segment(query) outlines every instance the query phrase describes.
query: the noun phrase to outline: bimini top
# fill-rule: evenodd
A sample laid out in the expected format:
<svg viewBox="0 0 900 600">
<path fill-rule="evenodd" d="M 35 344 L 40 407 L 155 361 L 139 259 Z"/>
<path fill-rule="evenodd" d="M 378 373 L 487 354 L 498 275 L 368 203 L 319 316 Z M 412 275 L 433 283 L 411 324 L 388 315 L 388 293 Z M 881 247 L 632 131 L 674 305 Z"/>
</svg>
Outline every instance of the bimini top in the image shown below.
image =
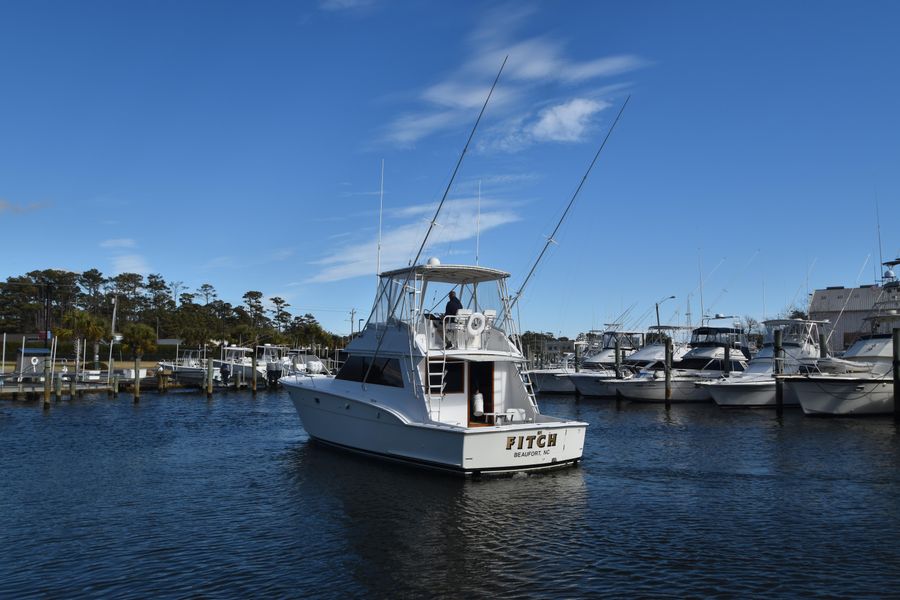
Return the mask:
<svg viewBox="0 0 900 600">
<path fill-rule="evenodd" d="M 408 275 L 411 280 L 416 275 L 428 281 L 453 284 L 477 283 L 502 279 L 509 277 L 509 273 L 495 269 L 477 266 L 461 265 L 432 265 L 424 264 L 383 272 L 381 278 L 388 278 L 397 279 Z"/>
</svg>

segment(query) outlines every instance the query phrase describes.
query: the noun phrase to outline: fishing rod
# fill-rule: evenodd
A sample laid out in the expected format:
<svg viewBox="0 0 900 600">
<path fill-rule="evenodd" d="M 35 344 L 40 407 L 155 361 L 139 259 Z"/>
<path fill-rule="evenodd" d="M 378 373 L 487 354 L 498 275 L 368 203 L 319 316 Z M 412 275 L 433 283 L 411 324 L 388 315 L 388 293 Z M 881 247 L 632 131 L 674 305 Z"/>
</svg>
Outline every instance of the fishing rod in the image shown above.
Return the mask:
<svg viewBox="0 0 900 600">
<path fill-rule="evenodd" d="M 555 236 L 561 227 L 572 207 L 577 197 L 606 144 L 622 115 L 630 98 L 630 94 L 624 102 L 583 177 L 573 194 L 567 206 L 553 231 L 548 238 L 543 248 L 531 268 L 521 286 L 512 299 L 508 310 L 511 311 L 516 305 L 523 293 L 526 286 L 551 244 L 556 243 Z"/>
<path fill-rule="evenodd" d="M 471 142 L 474 136 L 508 59 L 508 54 L 504 59 L 492 85 L 461 153 L 445 190 L 414 259 L 411 263 L 404 280 L 399 289 L 404 290 L 408 284 L 414 270 L 425 248 L 432 231 L 437 224 L 437 219 L 440 213 Z M 366 383 L 383 343 L 387 328 L 380 333 L 372 359 L 362 380 L 362 385 Z M 400 293 L 389 307 L 387 322 L 394 317 L 396 311 L 405 295 Z M 372 315 L 376 312 L 373 307 L 377 307 L 388 286 L 383 286 L 373 306 Z M 372 319 L 371 314 L 366 324 Z"/>
</svg>

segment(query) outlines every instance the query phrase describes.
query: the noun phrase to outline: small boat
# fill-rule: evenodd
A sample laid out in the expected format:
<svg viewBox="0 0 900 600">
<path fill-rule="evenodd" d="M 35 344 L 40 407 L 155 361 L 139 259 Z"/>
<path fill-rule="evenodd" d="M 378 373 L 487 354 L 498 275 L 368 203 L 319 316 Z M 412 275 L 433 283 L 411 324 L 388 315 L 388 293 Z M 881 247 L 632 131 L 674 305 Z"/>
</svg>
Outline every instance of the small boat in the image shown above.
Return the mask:
<svg viewBox="0 0 900 600">
<path fill-rule="evenodd" d="M 345 349 L 348 357 L 334 378 L 287 377 L 282 379 L 307 433 L 316 441 L 375 457 L 464 474 L 503 473 L 553 468 L 572 464 L 581 460 L 587 423 L 541 414 L 524 366 L 525 361 L 513 319 L 509 318 L 511 301 L 506 286 L 509 273 L 480 266 L 444 265 L 432 258 L 427 263 L 381 273 L 376 303 L 365 328 Z M 464 306 L 453 316 L 435 316 L 429 308 L 441 304 L 452 289 Z"/>
<path fill-rule="evenodd" d="M 775 365 L 776 361 L 774 345 L 775 330 L 780 330 L 782 334 L 782 345 L 784 357 L 782 361 L 782 373 L 786 375 L 798 373 L 802 367 L 806 369 L 811 368 L 820 359 L 819 328 L 827 322 L 801 319 L 776 319 L 764 321 L 766 332 L 762 348 L 756 356 L 749 362 L 746 370 L 731 377 L 698 384 L 706 387 L 716 404 L 720 406 L 733 407 L 774 407 L 776 403 Z M 783 394 L 783 405 L 799 405 L 799 399 L 791 392 Z"/>
<path fill-rule="evenodd" d="M 253 360 L 252 355 L 253 351 L 250 347 L 234 346 L 225 346 L 222 350 L 222 354 L 220 359 L 214 361 L 214 369 L 218 372 L 223 373 L 227 373 L 229 381 L 233 381 L 233 378 L 238 378 L 238 381 L 251 382 L 253 375 Z M 260 380 L 264 380 L 266 376 L 265 364 L 261 365 L 257 363 L 256 368 L 257 376 Z"/>
<path fill-rule="evenodd" d="M 204 356 L 206 351 L 202 349 L 185 349 L 180 352 L 174 361 L 162 361 L 158 363 L 160 370 L 170 371 L 174 379 L 181 383 L 202 386 L 206 384 L 208 377 L 207 360 Z M 221 381 L 221 375 L 219 370 L 213 368 L 213 380 L 217 383 Z"/>
</svg>

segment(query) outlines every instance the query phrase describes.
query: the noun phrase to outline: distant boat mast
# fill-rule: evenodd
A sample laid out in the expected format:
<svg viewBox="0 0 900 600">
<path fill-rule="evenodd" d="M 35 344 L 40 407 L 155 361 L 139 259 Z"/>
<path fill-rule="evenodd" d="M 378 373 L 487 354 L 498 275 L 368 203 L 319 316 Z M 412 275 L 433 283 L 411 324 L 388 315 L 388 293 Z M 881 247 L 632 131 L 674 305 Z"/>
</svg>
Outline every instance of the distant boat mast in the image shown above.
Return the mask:
<svg viewBox="0 0 900 600">
<path fill-rule="evenodd" d="M 479 263 L 479 259 L 480 227 L 480 214 L 481 192 L 481 180 L 479 180 L 478 185 L 477 205 L 476 224 L 476 238 L 475 261 L 476 267 Z"/>
<path fill-rule="evenodd" d="M 378 230 L 377 253 L 376 282 L 377 284 L 381 269 L 381 258 L 382 236 L 383 208 L 383 194 L 384 172 L 384 159 L 382 159 L 381 164 L 380 202 L 379 213 L 379 226 Z"/>
</svg>

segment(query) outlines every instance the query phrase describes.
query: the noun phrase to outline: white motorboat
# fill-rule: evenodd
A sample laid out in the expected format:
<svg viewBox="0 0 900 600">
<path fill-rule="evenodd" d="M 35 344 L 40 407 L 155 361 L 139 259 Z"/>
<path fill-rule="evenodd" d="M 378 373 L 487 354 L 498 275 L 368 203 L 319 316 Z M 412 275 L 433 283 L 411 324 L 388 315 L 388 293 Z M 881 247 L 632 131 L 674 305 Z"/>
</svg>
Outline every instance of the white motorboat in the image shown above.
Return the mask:
<svg viewBox="0 0 900 600">
<path fill-rule="evenodd" d="M 564 357 L 560 365 L 528 370 L 527 372 L 536 393 L 549 394 L 572 394 L 576 393 L 575 386 L 568 376 L 570 373 L 574 373 L 574 368 L 571 364 L 575 356 L 571 354 Z"/>
<path fill-rule="evenodd" d="M 592 397 L 615 397 L 617 393 L 617 387 L 620 382 L 631 379 L 637 374 L 643 372 L 652 372 L 664 369 L 665 355 L 665 344 L 654 343 L 647 345 L 631 354 L 624 360 L 617 374 L 615 367 L 601 371 L 583 371 L 576 373 L 570 373 L 569 378 L 580 395 Z M 689 350 L 687 343 L 675 342 L 673 346 L 673 362 L 680 361 Z M 650 330 L 656 330 L 656 334 L 666 331 L 668 336 L 683 328 L 675 326 L 653 326 Z M 648 340 L 653 336 L 648 335 Z"/>
<path fill-rule="evenodd" d="M 669 402 L 678 403 L 711 401 L 711 397 L 706 386 L 698 386 L 697 383 L 721 378 L 730 373 L 742 372 L 746 366 L 746 357 L 744 353 L 746 346 L 746 337 L 741 327 L 727 327 L 705 326 L 693 330 L 690 344 L 691 348 L 680 361 L 672 365 Z M 633 378 L 621 381 L 616 387 L 617 393 L 629 400 L 639 402 L 666 402 L 666 379 L 664 370 L 643 371 Z M 726 365 L 726 346 L 729 350 L 729 359 Z"/>
<path fill-rule="evenodd" d="M 589 348 L 582 360 L 581 365 L 584 369 L 598 370 L 602 371 L 612 367 L 617 363 L 616 350 L 618 346 L 621 358 L 631 355 L 644 345 L 643 333 L 630 331 L 619 330 L 617 324 L 606 324 L 611 328 L 601 333 L 599 342 L 594 348 Z"/>
<path fill-rule="evenodd" d="M 196 349 L 187 349 L 180 352 L 174 361 L 160 361 L 158 364 L 160 369 L 170 371 L 175 379 L 180 382 L 192 385 L 198 385 L 203 386 L 207 381 L 208 376 L 207 363 L 208 359 L 204 357 L 206 350 Z M 213 371 L 213 378 L 214 382 L 220 382 L 221 378 L 220 372 L 215 368 Z"/>
<path fill-rule="evenodd" d="M 891 269 L 900 263 L 896 260 L 883 263 L 889 268 L 885 274 L 883 288 L 870 315 L 865 319 L 870 323 L 871 333 L 857 340 L 843 355 L 836 367 L 845 367 L 850 363 L 855 363 L 862 372 L 847 372 L 839 374 L 815 374 L 801 375 L 785 378 L 785 389 L 796 395 L 805 415 L 863 415 L 892 414 L 894 409 L 892 367 L 892 330 L 900 324 L 900 285 Z"/>
<path fill-rule="evenodd" d="M 776 330 L 782 331 L 783 364 L 782 371 L 785 375 L 798 373 L 802 365 L 807 366 L 814 364 L 819 359 L 821 352 L 819 345 L 819 327 L 826 322 L 797 319 L 778 319 L 764 321 L 766 332 L 762 349 L 749 363 L 745 371 L 728 378 L 698 384 L 705 386 L 718 406 L 739 407 L 775 407 L 776 397 L 774 336 Z M 783 396 L 783 405 L 799 405 L 799 400 L 789 389 Z"/>
<path fill-rule="evenodd" d="M 225 346 L 222 350 L 222 354 L 220 359 L 214 361 L 214 369 L 221 374 L 227 373 L 229 381 L 234 381 L 236 377 L 238 381 L 250 382 L 252 380 L 254 368 L 252 355 L 253 349 L 248 347 L 236 346 Z M 266 379 L 266 367 L 265 363 L 257 362 L 256 367 L 257 378 L 261 381 Z"/>
<path fill-rule="evenodd" d="M 510 301 L 506 285 L 509 273 L 478 266 L 442 265 L 434 258 L 429 263 L 382 273 L 374 309 L 363 331 L 346 346 L 347 359 L 334 378 L 310 378 L 298 374 L 281 379 L 309 436 L 319 442 L 382 458 L 468 474 L 544 469 L 572 464 L 581 459 L 587 423 L 541 414 L 523 366 L 524 361 L 513 319 L 509 318 Z M 464 307 L 454 316 L 439 318 L 429 314 L 428 305 L 441 305 L 450 289 L 455 290 Z"/>
</svg>

